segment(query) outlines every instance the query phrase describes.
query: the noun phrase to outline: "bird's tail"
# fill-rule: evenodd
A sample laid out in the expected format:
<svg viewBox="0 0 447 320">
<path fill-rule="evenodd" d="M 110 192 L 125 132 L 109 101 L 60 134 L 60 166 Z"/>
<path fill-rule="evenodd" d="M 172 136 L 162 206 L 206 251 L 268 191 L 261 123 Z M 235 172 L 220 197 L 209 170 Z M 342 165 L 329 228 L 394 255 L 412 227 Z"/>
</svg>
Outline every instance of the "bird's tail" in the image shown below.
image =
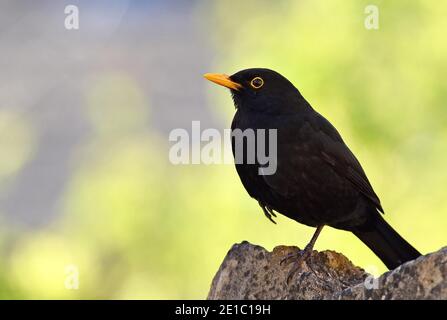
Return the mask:
<svg viewBox="0 0 447 320">
<path fill-rule="evenodd" d="M 356 230 L 352 232 L 373 251 L 383 262 L 387 267 L 391 270 L 408 261 L 413 260 L 422 255 L 395 231 L 380 215 L 374 215 L 374 221 L 372 224 L 372 228 L 370 227 L 366 230 Z"/>
</svg>

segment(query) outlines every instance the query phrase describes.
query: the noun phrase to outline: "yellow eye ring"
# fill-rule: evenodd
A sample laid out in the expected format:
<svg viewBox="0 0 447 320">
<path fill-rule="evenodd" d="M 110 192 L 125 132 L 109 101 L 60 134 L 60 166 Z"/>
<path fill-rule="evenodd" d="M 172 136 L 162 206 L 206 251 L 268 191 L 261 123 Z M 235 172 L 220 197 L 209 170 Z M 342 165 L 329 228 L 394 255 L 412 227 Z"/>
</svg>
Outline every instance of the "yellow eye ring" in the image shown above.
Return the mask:
<svg viewBox="0 0 447 320">
<path fill-rule="evenodd" d="M 259 77 L 256 77 L 251 80 L 250 84 L 254 89 L 258 89 L 262 87 L 264 85 L 264 81 L 263 79 Z"/>
</svg>

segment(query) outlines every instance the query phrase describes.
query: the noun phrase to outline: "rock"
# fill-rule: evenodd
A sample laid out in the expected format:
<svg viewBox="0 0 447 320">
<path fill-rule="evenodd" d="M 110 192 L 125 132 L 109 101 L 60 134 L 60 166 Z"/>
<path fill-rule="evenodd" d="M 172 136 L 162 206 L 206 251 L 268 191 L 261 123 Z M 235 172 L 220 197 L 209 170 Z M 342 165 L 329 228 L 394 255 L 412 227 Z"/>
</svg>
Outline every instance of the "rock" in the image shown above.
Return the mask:
<svg viewBox="0 0 447 320">
<path fill-rule="evenodd" d="M 376 279 L 360 268 L 355 266 L 343 255 L 334 251 L 312 252 L 311 256 L 296 274 L 288 286 L 286 282 L 288 273 L 293 265 L 280 265 L 280 261 L 290 253 L 300 251 L 297 247 L 278 246 L 271 253 L 263 248 L 246 242 L 234 245 L 228 253 L 213 280 L 209 294 L 208 299 L 341 299 L 447 299 L 447 247 L 437 252 L 407 263 L 392 271 L 387 273 Z"/>
<path fill-rule="evenodd" d="M 372 289 L 368 289 L 362 284 L 354 286 L 334 295 L 334 299 L 371 299 L 433 299 L 447 299 L 447 247 L 444 248 L 434 253 L 419 257 L 418 259 L 405 263 L 396 269 L 386 273 L 377 279 Z"/>
<path fill-rule="evenodd" d="M 281 266 L 280 261 L 290 253 L 300 251 L 297 247 L 278 246 L 271 253 L 260 247 L 246 242 L 232 246 L 213 280 L 208 299 L 319 299 L 328 298 L 335 293 L 363 282 L 367 275 L 362 269 L 356 267 L 344 256 L 332 251 L 326 251 L 319 253 L 314 251 L 309 259 L 295 275 L 288 286 L 286 282 L 287 276 L 291 266 Z"/>
</svg>

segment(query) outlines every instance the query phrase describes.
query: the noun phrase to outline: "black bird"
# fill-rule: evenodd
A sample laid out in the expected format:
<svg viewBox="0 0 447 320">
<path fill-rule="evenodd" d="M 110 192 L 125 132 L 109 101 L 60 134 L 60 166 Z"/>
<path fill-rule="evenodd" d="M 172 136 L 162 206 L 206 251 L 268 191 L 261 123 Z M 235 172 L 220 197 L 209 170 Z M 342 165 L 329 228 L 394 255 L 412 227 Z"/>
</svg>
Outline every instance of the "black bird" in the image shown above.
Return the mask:
<svg viewBox="0 0 447 320">
<path fill-rule="evenodd" d="M 359 162 L 344 142 L 337 130 L 321 115 L 315 111 L 290 81 L 275 71 L 261 68 L 254 68 L 240 71 L 231 76 L 220 74 L 204 74 L 205 78 L 230 89 L 236 109 L 231 128 L 233 132 L 237 129 L 277 129 L 276 173 L 269 175 L 263 175 L 258 171 L 262 165 L 258 160 L 253 163 L 236 163 L 236 169 L 243 184 L 249 195 L 258 201 L 265 215 L 271 220 L 275 211 L 303 224 L 317 228 L 310 242 L 300 254 L 293 257 L 286 257 L 286 261 L 296 261 L 289 275 L 289 280 L 309 255 L 319 234 L 325 225 L 352 232 L 372 250 L 384 263 L 389 269 L 393 269 L 405 262 L 417 258 L 421 254 L 398 234 L 382 217 L 383 210 L 380 202 Z M 233 153 L 235 153 L 235 142 L 233 137 Z M 249 142 L 245 141 L 244 152 Z"/>
</svg>

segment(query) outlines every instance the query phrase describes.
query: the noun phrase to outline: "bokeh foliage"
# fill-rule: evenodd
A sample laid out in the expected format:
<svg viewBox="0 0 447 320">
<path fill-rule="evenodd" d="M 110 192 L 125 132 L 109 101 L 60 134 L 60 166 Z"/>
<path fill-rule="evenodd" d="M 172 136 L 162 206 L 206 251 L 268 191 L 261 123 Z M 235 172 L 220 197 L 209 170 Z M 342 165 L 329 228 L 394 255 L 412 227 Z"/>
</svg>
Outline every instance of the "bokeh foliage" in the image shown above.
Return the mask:
<svg viewBox="0 0 447 320">
<path fill-rule="evenodd" d="M 93 131 L 73 153 L 70 181 L 61 200 L 63 212 L 50 226 L 36 230 L 14 230 L 2 222 L 0 236 L 0 298 L 205 298 L 212 277 L 232 243 L 247 240 L 270 249 L 279 244 L 305 246 L 314 230 L 279 216 L 276 227 L 264 217 L 256 202 L 247 197 L 232 165 L 172 166 L 168 160 L 169 139 L 147 126 L 152 101 L 132 78 L 125 74 L 106 73 L 93 78 L 84 87 L 84 106 Z M 346 141 L 359 158 L 383 203 L 387 219 L 406 238 L 424 253 L 439 249 L 447 240 L 447 201 L 445 197 L 447 148 L 446 101 L 447 44 L 445 40 L 447 3 L 435 1 L 374 1 L 380 10 L 380 30 L 366 30 L 363 26 L 367 1 L 249 1 L 201 2 L 196 15 L 198 25 L 205 30 L 216 53 L 213 71 L 231 73 L 247 67 L 267 67 L 279 71 L 295 83 L 306 98 L 340 130 Z M 2 135 L 0 145 L 5 155 L 0 160 L 0 188 L 32 157 L 34 147 L 32 126 L 23 115 L 0 113 L 0 126 L 7 125 L 13 141 Z M 380 261 L 353 236 L 345 232 L 326 229 L 317 243 L 316 250 L 330 249 L 342 252 L 355 262 L 373 272 L 385 271 Z M 229 94 L 204 82 L 212 111 L 228 125 L 234 111 Z M 80 290 L 66 290 L 64 286 L 64 267 L 71 264 L 78 266 L 80 274 Z"/>
</svg>

